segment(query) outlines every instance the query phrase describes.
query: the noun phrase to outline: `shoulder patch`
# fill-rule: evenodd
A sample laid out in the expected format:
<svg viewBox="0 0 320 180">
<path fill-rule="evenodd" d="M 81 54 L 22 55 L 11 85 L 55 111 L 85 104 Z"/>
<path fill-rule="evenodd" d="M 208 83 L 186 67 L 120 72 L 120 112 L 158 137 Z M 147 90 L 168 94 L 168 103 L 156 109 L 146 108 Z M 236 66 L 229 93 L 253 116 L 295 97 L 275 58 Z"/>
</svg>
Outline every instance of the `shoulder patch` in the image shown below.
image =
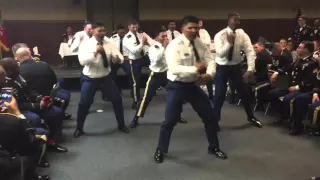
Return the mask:
<svg viewBox="0 0 320 180">
<path fill-rule="evenodd" d="M 157 45 L 153 46 L 158 49 L 161 48 Z"/>
<path fill-rule="evenodd" d="M 129 34 L 127 37 L 127 38 L 131 38 L 133 36 Z"/>
</svg>

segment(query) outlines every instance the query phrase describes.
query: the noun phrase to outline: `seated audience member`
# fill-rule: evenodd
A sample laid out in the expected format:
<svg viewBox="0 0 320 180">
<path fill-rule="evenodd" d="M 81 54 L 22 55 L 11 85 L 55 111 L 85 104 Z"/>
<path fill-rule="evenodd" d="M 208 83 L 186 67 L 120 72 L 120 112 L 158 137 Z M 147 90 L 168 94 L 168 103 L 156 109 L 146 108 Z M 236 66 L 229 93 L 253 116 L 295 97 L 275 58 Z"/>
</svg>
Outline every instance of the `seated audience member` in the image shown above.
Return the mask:
<svg viewBox="0 0 320 180">
<path fill-rule="evenodd" d="M 0 125 L 0 178 L 8 180 L 14 178 L 21 176 L 20 172 L 21 172 L 20 162 L 20 158 L 14 158 L 16 153 L 22 156 L 27 156 L 28 158 L 23 163 L 25 167 L 24 169 L 25 179 L 27 180 L 48 179 L 48 176 L 36 176 L 35 171 L 36 166 L 42 159 L 44 154 L 46 138 L 46 135 L 35 136 L 33 129 L 25 119 L 24 115 L 19 111 L 16 99 L 13 96 L 11 102 L 1 102 Z M 6 74 L 5 70 L 0 66 L 0 88 L 5 86 L 6 77 L 5 79 Z"/>
<path fill-rule="evenodd" d="M 270 86 L 268 74 L 268 64 L 272 64 L 272 58 L 265 48 L 264 44 L 260 42 L 257 42 L 254 46 L 254 50 L 256 51 L 255 70 L 256 81 L 255 94 L 257 102 L 257 108 L 262 108 L 264 110 L 263 105 L 268 99 L 266 98 L 267 94 L 270 89 Z"/>
<path fill-rule="evenodd" d="M 5 69 L 7 77 L 7 86 L 13 88 L 13 95 L 17 100 L 19 107 L 20 111 L 30 111 L 41 117 L 47 124 L 50 130 L 48 137 L 48 150 L 52 150 L 58 152 L 67 152 L 67 149 L 60 146 L 54 141 L 59 137 L 61 137 L 62 125 L 63 114 L 63 110 L 57 107 L 51 105 L 51 101 L 39 94 L 34 91 L 30 88 L 25 80 L 20 76 L 19 67 L 17 61 L 12 58 L 5 58 L 0 61 L 0 65 Z M 28 117 L 29 114 L 24 114 L 28 120 L 39 117 L 31 116 L 33 117 Z"/>
<path fill-rule="evenodd" d="M 63 41 L 64 43 L 68 43 L 69 40 L 73 40 L 72 39 L 74 35 L 72 28 L 70 25 L 67 25 L 65 29 L 65 33 L 63 34 L 62 35 Z"/>
<path fill-rule="evenodd" d="M 284 67 L 293 62 L 291 54 L 286 50 L 288 49 L 282 49 L 280 45 L 280 43 L 274 43 L 274 45 L 272 51 L 272 64 L 270 70 L 275 71 L 276 71 Z"/>
<path fill-rule="evenodd" d="M 317 67 L 313 70 L 313 74 L 310 78 L 312 83 L 314 87 L 312 91 L 298 95 L 299 96 L 295 97 L 292 103 L 292 107 L 293 111 L 292 110 L 291 120 L 293 121 L 292 128 L 290 132 L 291 135 L 298 135 L 302 133 L 304 128 L 302 123 L 306 116 L 309 109 L 309 104 L 312 104 L 311 107 L 313 114 L 313 123 L 316 124 L 318 118 L 318 114 L 320 109 L 320 103 L 319 99 L 320 89 L 320 58 L 318 58 L 316 62 L 317 62 Z"/>
<path fill-rule="evenodd" d="M 35 114 L 31 112 L 23 112 L 29 117 L 35 117 L 37 118 L 26 119 L 26 117 L 22 114 L 21 114 L 19 109 L 15 98 L 12 98 L 12 102 L 11 102 L 8 107 L 10 108 L 2 107 L 1 108 L 2 112 L 1 110 L 0 114 L 5 113 L 9 108 L 9 112 L 11 112 L 11 114 L 19 115 L 19 118 L 24 119 L 34 128 L 35 132 L 36 135 L 40 137 L 44 136 L 48 136 L 49 132 L 41 127 L 42 126 L 40 117 Z M 0 66 L 0 89 L 5 87 L 6 85 L 6 73 L 2 66 Z M 38 165 L 41 167 L 48 167 L 50 166 L 49 162 L 44 159 L 44 152 L 41 157 L 39 157 Z M 2 104 L 6 105 L 6 101 Z"/>
<path fill-rule="evenodd" d="M 294 63 L 299 57 L 297 53 L 296 49 L 294 49 L 294 45 L 295 46 L 293 42 L 292 41 L 288 41 L 287 46 L 287 50 L 291 53 L 293 61 Z"/>
<path fill-rule="evenodd" d="M 16 52 L 19 48 L 24 47 L 28 48 L 28 46 L 24 43 L 16 43 L 18 44 L 14 44 L 11 49 L 14 57 L 16 57 Z M 33 48 L 33 54 L 32 59 L 36 61 L 40 61 L 41 55 L 39 53 L 38 48 L 37 46 Z"/>
<path fill-rule="evenodd" d="M 286 49 L 288 41 L 287 40 L 287 39 L 282 38 L 281 40 L 280 38 L 279 44 L 280 42 L 280 46 L 283 50 Z"/>
<path fill-rule="evenodd" d="M 297 50 L 300 58 L 295 62 L 288 65 L 276 71 L 271 77 L 272 81 L 276 80 L 279 74 L 282 75 L 288 74 L 290 78 L 291 86 L 287 89 L 281 89 L 277 88 L 269 91 L 268 96 L 273 107 L 277 110 L 279 117 L 275 122 L 280 124 L 284 120 L 290 118 L 290 101 L 302 93 L 305 93 L 312 90 L 313 86 L 312 77 L 314 69 L 316 69 L 318 65 L 312 56 L 312 52 L 314 51 L 314 47 L 312 42 L 308 41 L 303 41 L 299 46 Z M 283 106 L 280 105 L 281 101 L 278 99 L 283 96 Z"/>
<path fill-rule="evenodd" d="M 36 92 L 43 96 L 49 96 L 52 89 L 55 84 L 58 83 L 57 78 L 55 73 L 49 64 L 45 62 L 35 62 L 32 58 L 30 51 L 27 47 L 22 47 L 16 50 L 16 58 L 20 63 L 20 74 L 26 81 L 29 87 Z M 64 110 L 66 109 L 70 101 L 71 93 L 66 90 L 60 89 L 58 92 L 54 102 L 57 105 Z M 71 115 L 64 113 L 64 119 L 70 119 Z"/>
</svg>

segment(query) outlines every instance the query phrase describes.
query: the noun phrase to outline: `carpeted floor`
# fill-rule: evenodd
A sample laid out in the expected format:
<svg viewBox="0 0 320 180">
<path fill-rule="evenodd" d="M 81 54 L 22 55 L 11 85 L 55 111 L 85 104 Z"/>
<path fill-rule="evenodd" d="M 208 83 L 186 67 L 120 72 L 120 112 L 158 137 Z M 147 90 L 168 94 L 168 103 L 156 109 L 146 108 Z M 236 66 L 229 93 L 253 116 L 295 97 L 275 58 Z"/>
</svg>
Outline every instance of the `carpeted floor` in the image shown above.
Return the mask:
<svg viewBox="0 0 320 180">
<path fill-rule="evenodd" d="M 99 91 L 96 96 L 96 100 L 91 108 L 92 112 L 87 118 L 85 129 L 87 135 L 75 140 L 72 136 L 75 126 L 76 112 L 80 93 L 72 93 L 72 101 L 67 111 L 74 115 L 73 120 L 65 121 L 64 130 L 64 146 L 68 148 L 69 152 L 65 154 L 48 154 L 51 163 L 51 167 L 42 171 L 51 175 L 51 180 L 306 180 L 311 176 L 320 174 L 320 138 L 312 138 L 305 135 L 298 137 L 290 137 L 286 129 L 272 125 L 272 118 L 259 113 L 255 114 L 265 125 L 263 130 L 247 125 L 245 113 L 242 107 L 225 103 L 223 110 L 223 118 L 221 124 L 222 130 L 219 134 L 221 148 L 229 155 L 229 159 L 224 161 L 207 154 L 207 143 L 202 122 L 188 104 L 184 106 L 183 117 L 190 122 L 186 125 L 178 124 L 174 130 L 168 156 L 163 164 L 157 164 L 153 162 L 153 154 L 157 144 L 160 124 L 163 120 L 166 92 L 162 91 L 156 96 L 140 126 L 127 135 L 116 131 L 116 122 L 111 104 L 102 101 Z M 129 91 L 125 90 L 123 94 L 125 113 L 125 118 L 128 125 L 131 121 L 135 111 L 130 109 L 132 100 L 129 97 Z M 103 109 L 102 114 L 94 111 L 98 109 Z"/>
</svg>

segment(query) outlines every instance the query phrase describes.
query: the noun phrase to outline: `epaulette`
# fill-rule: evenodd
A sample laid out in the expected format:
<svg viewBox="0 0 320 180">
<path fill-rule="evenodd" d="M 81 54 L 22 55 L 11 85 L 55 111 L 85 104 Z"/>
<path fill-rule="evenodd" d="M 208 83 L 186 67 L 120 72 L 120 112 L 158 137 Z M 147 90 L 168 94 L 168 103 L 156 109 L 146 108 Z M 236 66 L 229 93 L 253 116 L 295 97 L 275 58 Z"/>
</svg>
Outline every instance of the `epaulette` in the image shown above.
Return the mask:
<svg viewBox="0 0 320 180">
<path fill-rule="evenodd" d="M 133 36 L 129 34 L 127 37 L 127 38 L 131 38 Z"/>
<path fill-rule="evenodd" d="M 118 35 L 113 35 L 112 38 L 116 38 L 117 36 Z"/>
<path fill-rule="evenodd" d="M 153 46 L 158 49 L 161 48 L 157 45 Z"/>
</svg>

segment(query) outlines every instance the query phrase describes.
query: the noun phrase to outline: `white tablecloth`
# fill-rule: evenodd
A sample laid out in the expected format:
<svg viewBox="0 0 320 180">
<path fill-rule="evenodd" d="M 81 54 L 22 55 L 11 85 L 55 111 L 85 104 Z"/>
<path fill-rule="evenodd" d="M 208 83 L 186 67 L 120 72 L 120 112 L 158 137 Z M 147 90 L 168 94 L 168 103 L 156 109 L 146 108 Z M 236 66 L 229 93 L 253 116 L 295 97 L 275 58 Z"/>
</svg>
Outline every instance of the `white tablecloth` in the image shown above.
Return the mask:
<svg viewBox="0 0 320 180">
<path fill-rule="evenodd" d="M 65 56 L 77 55 L 77 53 L 72 53 L 67 43 L 61 43 L 60 46 L 59 50 L 59 54 L 61 57 L 62 58 Z"/>
</svg>

